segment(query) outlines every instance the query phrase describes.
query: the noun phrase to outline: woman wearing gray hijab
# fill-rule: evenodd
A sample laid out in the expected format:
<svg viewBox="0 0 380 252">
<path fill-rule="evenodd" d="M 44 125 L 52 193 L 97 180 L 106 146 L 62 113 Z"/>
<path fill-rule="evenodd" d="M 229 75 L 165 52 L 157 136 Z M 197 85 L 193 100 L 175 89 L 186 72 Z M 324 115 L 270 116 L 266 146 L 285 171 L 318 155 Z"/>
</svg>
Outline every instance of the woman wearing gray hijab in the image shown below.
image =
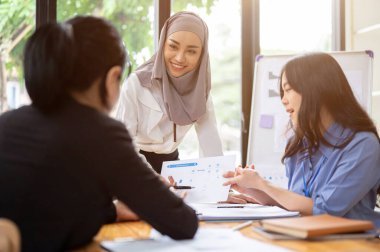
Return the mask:
<svg viewBox="0 0 380 252">
<path fill-rule="evenodd" d="M 212 100 L 210 95 L 211 79 L 208 46 L 208 28 L 204 21 L 196 14 L 189 12 L 178 12 L 170 17 L 165 23 L 161 32 L 158 50 L 151 59 L 139 67 L 129 77 L 123 85 L 116 116 L 120 120 L 124 122 L 134 139 L 136 147 L 158 173 L 161 172 L 162 161 L 179 160 L 178 147 L 189 130 L 194 125 L 197 133 L 201 156 L 214 156 L 223 155 L 221 141 L 218 133 Z"/>
</svg>

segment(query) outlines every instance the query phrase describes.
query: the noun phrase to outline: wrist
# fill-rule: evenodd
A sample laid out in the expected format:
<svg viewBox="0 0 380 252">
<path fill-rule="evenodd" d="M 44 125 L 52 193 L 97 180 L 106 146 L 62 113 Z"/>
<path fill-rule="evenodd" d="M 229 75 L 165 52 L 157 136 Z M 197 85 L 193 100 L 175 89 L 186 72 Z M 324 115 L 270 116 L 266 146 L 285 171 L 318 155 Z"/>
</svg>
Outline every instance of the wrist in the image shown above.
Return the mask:
<svg viewBox="0 0 380 252">
<path fill-rule="evenodd" d="M 261 177 L 260 178 L 257 185 L 258 185 L 256 189 L 258 189 L 262 191 L 266 191 L 269 187 L 270 185 L 269 181 L 268 181 L 265 179 Z"/>
</svg>

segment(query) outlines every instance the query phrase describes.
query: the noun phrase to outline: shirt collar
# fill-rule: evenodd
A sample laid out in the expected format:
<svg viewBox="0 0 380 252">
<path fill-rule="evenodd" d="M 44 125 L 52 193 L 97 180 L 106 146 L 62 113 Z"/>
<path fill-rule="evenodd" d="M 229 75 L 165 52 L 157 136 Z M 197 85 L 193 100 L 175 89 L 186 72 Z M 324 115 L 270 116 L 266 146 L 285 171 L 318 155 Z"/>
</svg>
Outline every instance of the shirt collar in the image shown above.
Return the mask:
<svg viewBox="0 0 380 252">
<path fill-rule="evenodd" d="M 344 128 L 339 124 L 337 123 L 333 123 L 327 130 L 324 135 L 324 137 L 326 141 L 335 146 L 340 144 L 348 137 L 351 132 L 351 130 L 350 129 Z M 333 150 L 335 148 L 333 148 L 322 143 L 321 142 L 319 149 L 324 156 L 328 157 Z"/>
</svg>

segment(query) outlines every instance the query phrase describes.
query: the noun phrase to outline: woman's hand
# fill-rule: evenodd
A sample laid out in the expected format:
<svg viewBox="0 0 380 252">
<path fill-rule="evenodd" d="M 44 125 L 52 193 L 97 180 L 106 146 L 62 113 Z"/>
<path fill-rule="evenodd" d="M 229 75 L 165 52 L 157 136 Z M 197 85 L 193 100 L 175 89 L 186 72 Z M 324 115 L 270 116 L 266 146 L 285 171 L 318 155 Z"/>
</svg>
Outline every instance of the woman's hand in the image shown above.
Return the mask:
<svg viewBox="0 0 380 252">
<path fill-rule="evenodd" d="M 242 193 L 247 189 L 257 189 L 261 190 L 262 187 L 264 182 L 265 182 L 263 178 L 258 174 L 258 172 L 253 169 L 249 168 L 244 169 L 240 167 L 239 167 L 235 169 L 235 172 L 230 171 L 222 175 L 224 176 L 224 177 L 229 179 L 222 185 L 226 186 L 231 185 L 233 189 L 234 189 Z"/>
<path fill-rule="evenodd" d="M 230 188 L 242 194 L 246 194 L 246 193 L 248 189 L 243 187 L 240 187 L 240 186 L 236 184 L 232 184 Z M 235 170 L 235 172 L 233 171 L 229 171 L 225 173 L 224 172 L 223 177 L 228 178 L 233 178 L 238 175 L 237 174 Z M 228 180 L 223 184 L 224 186 L 225 184 Z"/>
<path fill-rule="evenodd" d="M 170 186 L 176 186 L 177 183 L 176 182 L 172 176 L 168 176 L 168 181 L 169 179 Z"/>
<path fill-rule="evenodd" d="M 175 185 L 175 182 L 172 176 L 169 176 L 168 179 L 161 175 L 158 175 L 160 180 L 168 187 L 171 187 Z"/>
<path fill-rule="evenodd" d="M 178 185 L 172 176 L 168 176 L 168 179 L 164 178 L 166 177 L 161 176 L 161 180 L 163 180 L 166 185 L 171 188 L 169 189 L 179 197 L 183 199 L 187 196 L 187 192 L 182 190 L 178 190 L 174 189 L 174 186 Z"/>
<path fill-rule="evenodd" d="M 135 221 L 139 220 L 139 219 L 138 215 L 133 212 L 127 205 L 122 202 L 118 200 L 115 200 L 114 203 L 116 209 L 116 213 L 117 217 L 116 216 L 116 221 Z"/>
<path fill-rule="evenodd" d="M 245 194 L 236 193 L 234 192 L 230 192 L 226 201 L 220 202 L 221 203 L 228 203 L 239 204 L 254 203 L 258 203 L 255 199 Z"/>
</svg>

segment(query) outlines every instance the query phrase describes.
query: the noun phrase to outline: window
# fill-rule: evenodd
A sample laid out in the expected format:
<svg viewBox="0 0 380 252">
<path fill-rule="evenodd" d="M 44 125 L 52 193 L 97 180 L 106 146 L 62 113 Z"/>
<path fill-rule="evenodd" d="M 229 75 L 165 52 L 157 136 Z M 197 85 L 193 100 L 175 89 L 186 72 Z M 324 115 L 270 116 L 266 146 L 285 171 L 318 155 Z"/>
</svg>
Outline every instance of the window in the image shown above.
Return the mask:
<svg viewBox="0 0 380 252">
<path fill-rule="evenodd" d="M 26 91 L 23 78 L 22 65 L 22 59 L 23 49 L 27 38 L 30 36 L 34 29 L 35 25 L 35 1 L 29 0 L 4 0 L 0 2 L 0 57 L 0 114 L 5 111 L 19 107 L 22 105 L 31 103 Z"/>
<path fill-rule="evenodd" d="M 141 0 L 137 1 L 119 0 L 57 0 L 57 18 L 59 22 L 78 15 L 91 15 L 100 16 L 110 21 L 117 29 L 121 34 L 128 51 L 134 69 L 152 56 L 154 52 L 153 24 L 154 20 L 154 0 Z"/>
<path fill-rule="evenodd" d="M 304 51 L 331 51 L 332 47 L 332 0 L 311 0 L 307 1 L 301 0 L 290 0 L 286 1 L 280 0 L 266 0 L 260 2 L 260 37 L 261 53 L 266 55 L 275 54 L 292 54 Z"/>
</svg>

